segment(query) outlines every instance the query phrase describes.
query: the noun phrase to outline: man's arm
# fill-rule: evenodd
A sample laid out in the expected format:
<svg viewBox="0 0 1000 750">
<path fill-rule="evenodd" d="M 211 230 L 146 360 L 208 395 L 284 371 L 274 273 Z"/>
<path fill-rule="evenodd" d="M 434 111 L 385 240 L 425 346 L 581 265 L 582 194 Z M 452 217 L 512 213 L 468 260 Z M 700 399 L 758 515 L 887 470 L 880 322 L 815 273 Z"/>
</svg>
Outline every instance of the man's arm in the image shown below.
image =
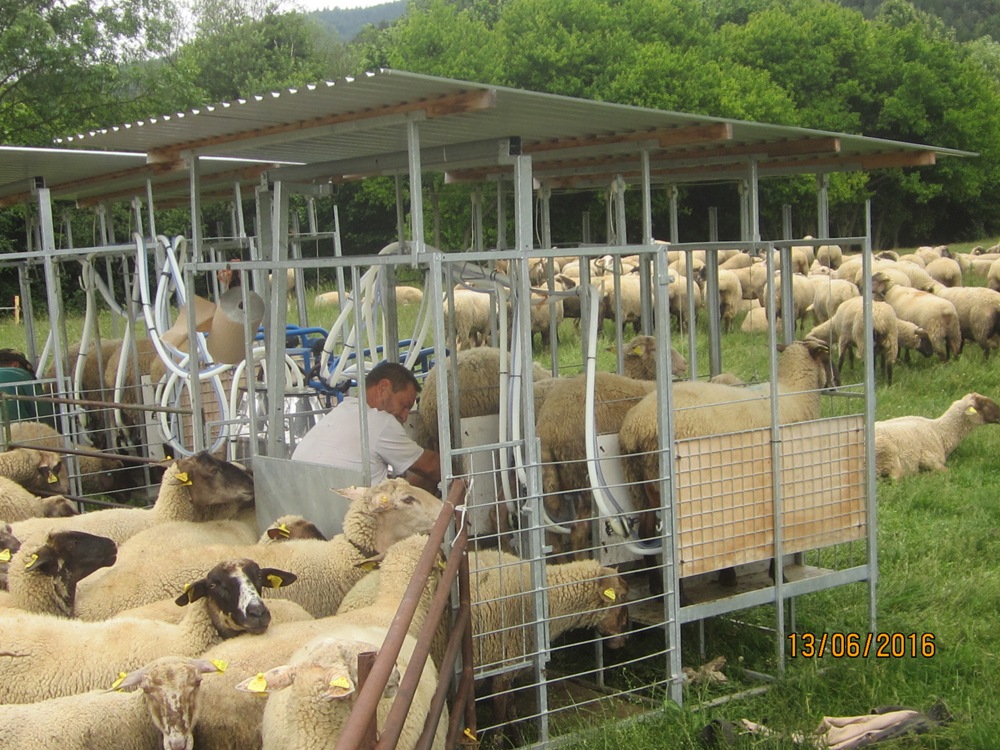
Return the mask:
<svg viewBox="0 0 1000 750">
<path fill-rule="evenodd" d="M 432 492 L 436 493 L 441 480 L 440 463 L 440 453 L 425 448 L 418 459 L 406 469 L 405 477 L 410 483 Z"/>
</svg>

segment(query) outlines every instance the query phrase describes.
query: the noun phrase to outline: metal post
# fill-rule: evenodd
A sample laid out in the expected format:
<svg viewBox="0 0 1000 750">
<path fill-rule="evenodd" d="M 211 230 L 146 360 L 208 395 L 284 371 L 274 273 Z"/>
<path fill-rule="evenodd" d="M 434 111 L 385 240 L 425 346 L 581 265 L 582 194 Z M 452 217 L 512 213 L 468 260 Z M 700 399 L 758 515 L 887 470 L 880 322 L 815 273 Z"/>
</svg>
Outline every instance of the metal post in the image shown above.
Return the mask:
<svg viewBox="0 0 1000 750">
<path fill-rule="evenodd" d="M 864 419 L 865 453 L 866 516 L 868 564 L 869 611 L 869 632 L 876 632 L 876 600 L 878 572 L 876 494 L 874 428 L 875 408 L 876 404 L 874 350 L 873 342 L 869 339 L 866 343 L 865 356 L 865 414 Z M 865 242 L 862 251 L 864 314 L 864 325 L 869 337 L 873 335 L 872 282 L 872 229 L 871 200 L 865 202 Z"/>
<path fill-rule="evenodd" d="M 272 283 L 270 284 L 268 313 L 265 317 L 265 340 L 272 343 L 266 350 L 266 360 L 268 367 L 267 391 L 268 427 L 266 438 L 266 452 L 267 456 L 286 457 L 289 448 L 284 442 L 285 347 L 285 334 L 287 319 L 287 286 L 283 278 L 278 277 L 279 271 L 283 272 L 288 256 L 288 240 L 289 204 L 288 191 L 280 181 L 274 183 L 272 190 L 270 234 L 262 237 L 261 250 L 271 262 Z M 246 331 L 247 336 L 253 337 L 257 331 Z M 361 414 L 365 411 L 362 405 Z"/>
</svg>

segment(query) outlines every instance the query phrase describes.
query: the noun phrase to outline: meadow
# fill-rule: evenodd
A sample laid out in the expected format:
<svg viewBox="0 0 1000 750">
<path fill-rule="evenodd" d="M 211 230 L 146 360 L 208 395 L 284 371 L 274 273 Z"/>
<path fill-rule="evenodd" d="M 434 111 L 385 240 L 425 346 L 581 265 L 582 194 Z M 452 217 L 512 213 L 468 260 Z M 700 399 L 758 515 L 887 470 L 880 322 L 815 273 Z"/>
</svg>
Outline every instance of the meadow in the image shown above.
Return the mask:
<svg viewBox="0 0 1000 750">
<path fill-rule="evenodd" d="M 996 489 L 1000 484 L 1000 426 L 986 426 L 975 431 L 953 452 L 946 472 L 877 483 L 878 539 L 877 632 L 933 635 L 934 656 L 890 658 L 787 658 L 785 671 L 762 692 L 712 706 L 712 700 L 734 692 L 733 684 L 686 687 L 684 709 L 666 700 L 662 710 L 635 721 L 603 725 L 568 742 L 566 747 L 594 750 L 627 747 L 631 750 L 700 747 L 699 732 L 712 719 L 764 721 L 776 736 L 741 740 L 735 747 L 798 748 L 789 737 L 794 732 L 810 733 L 824 716 L 861 715 L 878 706 L 895 705 L 924 710 L 939 702 L 946 706 L 952 720 L 924 735 L 885 742 L 886 748 L 934 748 L 938 750 L 991 750 L 1000 747 L 1000 706 L 991 699 L 992 686 L 1000 685 L 1000 641 L 994 621 L 1000 600 L 1000 509 Z M 917 357 L 909 364 L 898 363 L 891 388 L 878 376 L 876 391 L 877 420 L 913 413 L 936 418 L 955 400 L 973 390 L 1000 401 L 1000 375 L 996 358 L 985 360 L 978 346 L 969 345 L 958 359 L 947 362 Z M 797 631 L 819 634 L 869 631 L 867 587 L 856 584 L 799 598 L 796 609 Z M 721 617 L 706 624 L 707 657 L 727 656 L 726 672 L 737 685 L 754 686 L 739 670 L 743 660 L 774 665 L 775 637 Z M 737 328 L 723 338 L 724 367 L 744 377 L 767 374 L 767 336 L 743 334 Z M 560 362 L 580 361 L 579 335 L 569 320 L 560 329 Z M 5 318 L 0 330 L 0 345 L 24 349 L 24 328 Z M 606 323 L 600 367 L 613 370 L 612 325 Z M 309 306 L 309 323 L 324 326 L 332 322 L 334 312 Z M 70 315 L 66 329 L 71 341 L 78 340 L 82 319 Z M 772 613 L 737 613 L 740 620 L 767 622 Z M 697 666 L 698 654 L 685 651 L 684 666 Z M 696 642 L 695 625 L 685 626 L 685 642 Z M 952 246 L 966 252 L 974 243 Z M 699 330 L 700 347 L 705 343 L 705 330 Z"/>
</svg>

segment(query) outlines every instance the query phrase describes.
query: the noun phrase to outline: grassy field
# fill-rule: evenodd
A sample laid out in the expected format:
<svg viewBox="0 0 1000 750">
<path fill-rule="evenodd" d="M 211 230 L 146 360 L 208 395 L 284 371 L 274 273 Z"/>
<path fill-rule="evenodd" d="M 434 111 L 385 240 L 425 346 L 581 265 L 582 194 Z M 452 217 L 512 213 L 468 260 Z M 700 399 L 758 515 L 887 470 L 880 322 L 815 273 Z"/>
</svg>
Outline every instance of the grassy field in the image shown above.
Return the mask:
<svg viewBox="0 0 1000 750">
<path fill-rule="evenodd" d="M 877 590 L 878 632 L 934 634 L 933 658 L 788 658 L 786 671 L 765 693 L 698 710 L 694 706 L 733 691 L 729 686 L 689 687 L 684 710 L 666 702 L 663 711 L 638 722 L 605 726 L 570 743 L 569 748 L 644 750 L 699 747 L 699 730 L 712 719 L 765 721 L 780 737 L 746 740 L 738 747 L 791 748 L 790 732 L 810 732 L 823 716 L 857 715 L 890 703 L 923 710 L 942 700 L 953 716 L 951 723 L 922 736 L 890 741 L 884 747 L 989 750 L 1000 747 L 1000 708 L 990 697 L 992 686 L 1000 684 L 1000 641 L 993 622 L 1000 600 L 1000 505 L 995 488 L 1000 484 L 1000 426 L 986 426 L 972 433 L 950 457 L 948 472 L 878 483 L 878 524 L 879 582 Z M 958 360 L 945 363 L 923 358 L 897 368 L 893 386 L 877 385 L 877 419 L 912 414 L 938 416 L 956 399 L 973 390 L 1000 400 L 998 360 L 985 361 L 977 346 L 969 346 Z M 868 630 L 866 588 L 854 585 L 799 599 L 796 614 L 799 632 L 842 633 Z M 773 664 L 775 638 L 718 618 L 706 626 L 708 657 L 723 653 L 729 660 L 728 674 L 739 681 L 739 656 L 744 655 Z M 724 367 L 745 376 L 767 374 L 766 337 L 744 335 L 737 330 L 724 337 Z M 562 362 L 579 358 L 579 338 L 569 321 L 561 329 Z M 0 329 L 0 346 L 24 347 L 23 329 L 6 322 Z M 328 325 L 335 315 L 330 310 L 309 312 L 313 325 Z M 80 320 L 68 321 L 70 340 L 78 340 Z M 603 353 L 602 367 L 612 368 L 611 354 Z M 684 631 L 687 642 L 696 641 L 694 629 Z M 694 666 L 695 655 L 685 653 L 685 665 Z M 740 613 L 741 619 L 754 619 L 755 613 Z"/>
</svg>

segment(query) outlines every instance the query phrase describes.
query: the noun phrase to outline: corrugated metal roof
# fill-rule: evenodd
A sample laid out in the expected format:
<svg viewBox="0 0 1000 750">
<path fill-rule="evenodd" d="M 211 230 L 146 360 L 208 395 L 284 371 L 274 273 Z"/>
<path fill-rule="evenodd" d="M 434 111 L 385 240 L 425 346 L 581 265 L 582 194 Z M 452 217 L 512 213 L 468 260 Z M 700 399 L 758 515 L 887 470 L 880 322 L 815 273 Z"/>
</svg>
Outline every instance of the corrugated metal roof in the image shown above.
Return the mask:
<svg viewBox="0 0 1000 750">
<path fill-rule="evenodd" d="M 633 107 L 383 69 L 353 79 L 325 82 L 84 133 L 62 140 L 67 145 L 146 155 L 152 171 L 180 170 L 189 154 L 272 163 L 325 164 L 323 168 L 309 171 L 309 179 L 319 182 L 351 175 L 382 173 L 401 168 L 381 166 L 407 150 L 408 123 L 417 121 L 421 149 L 438 150 L 443 167 L 459 179 L 481 179 L 493 172 L 508 170 L 487 148 L 477 160 L 472 149 L 457 171 L 448 162 L 446 150 L 460 145 L 513 139 L 523 153 L 531 154 L 533 173 L 553 185 L 599 183 L 615 173 L 636 179 L 640 150 L 648 150 L 654 180 L 683 181 L 729 178 L 744 175 L 749 158 L 757 159 L 761 175 L 927 165 L 940 156 L 973 156 L 971 152 L 845 134 Z M 367 170 L 358 167 L 367 159 L 372 160 Z M 340 170 L 349 162 L 352 172 Z"/>
</svg>

